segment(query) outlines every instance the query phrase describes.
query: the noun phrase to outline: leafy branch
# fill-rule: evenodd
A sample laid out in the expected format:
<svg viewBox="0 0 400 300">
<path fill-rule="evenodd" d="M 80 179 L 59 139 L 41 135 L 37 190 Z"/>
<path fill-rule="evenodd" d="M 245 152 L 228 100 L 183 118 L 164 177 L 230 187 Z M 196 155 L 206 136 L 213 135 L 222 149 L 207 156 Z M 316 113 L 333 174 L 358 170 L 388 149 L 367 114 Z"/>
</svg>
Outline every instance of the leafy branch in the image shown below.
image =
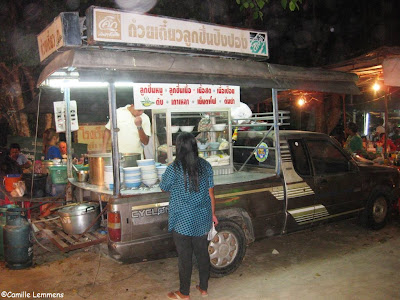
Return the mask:
<svg viewBox="0 0 400 300">
<path fill-rule="evenodd" d="M 240 7 L 240 11 L 247 10 L 249 10 L 253 12 L 253 18 L 256 19 L 260 18 L 259 19 L 263 20 L 263 14 L 262 10 L 267 3 L 271 0 L 236 0 L 236 2 Z M 284 9 L 290 8 L 288 9 L 291 11 L 300 10 L 299 4 L 303 4 L 302 3 L 303 0 L 281 0 L 281 4 Z"/>
</svg>

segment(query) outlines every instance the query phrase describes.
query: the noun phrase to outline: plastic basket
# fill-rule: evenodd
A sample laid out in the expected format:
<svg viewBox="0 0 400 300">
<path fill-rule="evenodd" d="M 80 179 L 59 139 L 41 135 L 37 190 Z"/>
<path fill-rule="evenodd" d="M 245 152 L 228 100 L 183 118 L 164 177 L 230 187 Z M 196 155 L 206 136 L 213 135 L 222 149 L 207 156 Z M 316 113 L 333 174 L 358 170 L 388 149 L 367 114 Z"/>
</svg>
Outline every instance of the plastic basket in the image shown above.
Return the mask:
<svg viewBox="0 0 400 300">
<path fill-rule="evenodd" d="M 63 165 L 64 166 L 49 166 L 50 173 L 52 182 L 54 184 L 64 184 L 68 183 L 67 166 Z"/>
</svg>

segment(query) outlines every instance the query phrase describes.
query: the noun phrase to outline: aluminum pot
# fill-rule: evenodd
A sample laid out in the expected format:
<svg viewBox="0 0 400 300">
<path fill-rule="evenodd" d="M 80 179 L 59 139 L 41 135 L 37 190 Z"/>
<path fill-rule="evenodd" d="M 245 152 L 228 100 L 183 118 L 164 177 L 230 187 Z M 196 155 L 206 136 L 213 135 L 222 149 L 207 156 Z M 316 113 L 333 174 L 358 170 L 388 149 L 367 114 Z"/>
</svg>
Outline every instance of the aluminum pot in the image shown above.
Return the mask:
<svg viewBox="0 0 400 300">
<path fill-rule="evenodd" d="M 89 174 L 90 172 L 89 182 L 96 185 L 103 186 L 104 184 L 104 165 L 112 165 L 112 158 L 111 153 L 99 153 L 97 154 L 92 154 L 88 155 L 89 163 Z M 127 167 L 133 167 L 137 166 L 137 160 L 141 160 L 141 154 L 135 153 L 120 153 L 120 165 L 122 168 Z"/>
<path fill-rule="evenodd" d="M 99 204 L 94 202 L 90 202 L 86 203 L 82 203 L 72 206 L 65 207 L 59 210 L 58 211 L 63 229 L 64 232 L 68 234 L 79 234 L 83 233 L 100 213 Z M 95 231 L 99 228 L 101 219 L 100 217 L 96 222 L 88 231 L 89 232 Z"/>
</svg>

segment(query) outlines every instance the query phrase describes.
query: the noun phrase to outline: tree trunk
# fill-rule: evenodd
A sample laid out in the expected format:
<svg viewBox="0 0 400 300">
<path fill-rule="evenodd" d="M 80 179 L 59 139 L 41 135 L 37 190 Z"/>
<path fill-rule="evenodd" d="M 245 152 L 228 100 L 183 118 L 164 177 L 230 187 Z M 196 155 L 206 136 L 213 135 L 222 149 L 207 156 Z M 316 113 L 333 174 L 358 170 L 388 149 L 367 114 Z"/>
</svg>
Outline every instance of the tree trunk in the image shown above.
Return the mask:
<svg viewBox="0 0 400 300">
<path fill-rule="evenodd" d="M 49 113 L 47 114 L 45 114 L 45 130 L 52 127 L 53 118 L 53 114 Z"/>
<path fill-rule="evenodd" d="M 337 125 L 341 117 L 342 113 L 342 97 L 338 94 L 331 94 L 327 102 L 328 104 L 326 108 L 326 134 L 330 134 L 332 131 Z"/>
<path fill-rule="evenodd" d="M 14 135 L 23 136 L 30 136 L 29 124 L 27 115 L 21 111 L 25 106 L 22 90 L 23 90 L 21 78 L 26 80 L 32 96 L 34 93 L 34 81 L 28 70 L 23 68 L 19 65 L 13 65 L 11 69 L 3 63 L 0 64 L 0 81 L 3 94 L 0 100 L 1 111 L 6 112 L 6 117 L 9 122 L 11 128 Z"/>
</svg>

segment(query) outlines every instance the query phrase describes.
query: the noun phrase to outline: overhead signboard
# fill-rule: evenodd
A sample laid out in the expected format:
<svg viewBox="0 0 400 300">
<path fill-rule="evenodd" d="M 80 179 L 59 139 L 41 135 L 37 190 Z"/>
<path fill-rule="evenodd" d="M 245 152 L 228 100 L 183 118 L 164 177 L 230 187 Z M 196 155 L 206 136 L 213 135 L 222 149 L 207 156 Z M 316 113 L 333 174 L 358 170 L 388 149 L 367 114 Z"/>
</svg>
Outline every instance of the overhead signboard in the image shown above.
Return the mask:
<svg viewBox="0 0 400 300">
<path fill-rule="evenodd" d="M 91 7 L 88 11 L 87 16 L 88 20 L 88 42 L 92 44 L 101 43 L 117 43 L 154 49 L 164 49 L 189 52 L 206 52 L 212 54 L 219 54 L 223 53 L 234 56 L 255 56 L 264 58 L 268 58 L 268 52 L 267 33 L 253 30 L 233 28 L 224 26 L 206 24 L 192 21 L 182 20 L 156 16 L 145 15 L 103 8 Z"/>
<path fill-rule="evenodd" d="M 240 105 L 240 86 L 214 85 L 188 84 L 169 84 L 147 83 L 136 83 L 133 88 L 134 101 L 135 109 L 157 109 L 170 108 L 177 109 L 208 108 L 221 108 L 236 107 Z"/>
<path fill-rule="evenodd" d="M 55 18 L 53 22 L 46 27 L 37 37 L 38 46 L 40 59 L 41 62 L 45 60 L 55 52 L 61 50 L 61 48 L 66 48 L 80 46 L 81 42 L 79 19 L 79 14 L 76 12 L 64 12 Z"/>
</svg>

